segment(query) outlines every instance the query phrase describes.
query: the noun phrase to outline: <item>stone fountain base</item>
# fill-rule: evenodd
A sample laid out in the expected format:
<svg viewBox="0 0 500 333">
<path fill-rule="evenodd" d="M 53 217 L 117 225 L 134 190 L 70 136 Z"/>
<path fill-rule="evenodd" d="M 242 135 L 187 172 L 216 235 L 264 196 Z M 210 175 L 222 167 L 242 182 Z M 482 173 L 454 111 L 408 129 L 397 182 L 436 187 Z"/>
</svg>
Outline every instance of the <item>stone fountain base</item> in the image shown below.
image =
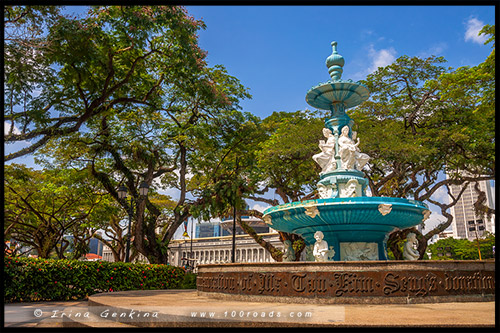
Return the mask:
<svg viewBox="0 0 500 333">
<path fill-rule="evenodd" d="M 197 289 L 200 295 L 223 299 L 294 303 L 353 304 L 392 304 L 493 301 L 495 297 L 495 261 L 364 261 L 308 262 L 254 263 L 237 264 L 198 265 Z"/>
</svg>

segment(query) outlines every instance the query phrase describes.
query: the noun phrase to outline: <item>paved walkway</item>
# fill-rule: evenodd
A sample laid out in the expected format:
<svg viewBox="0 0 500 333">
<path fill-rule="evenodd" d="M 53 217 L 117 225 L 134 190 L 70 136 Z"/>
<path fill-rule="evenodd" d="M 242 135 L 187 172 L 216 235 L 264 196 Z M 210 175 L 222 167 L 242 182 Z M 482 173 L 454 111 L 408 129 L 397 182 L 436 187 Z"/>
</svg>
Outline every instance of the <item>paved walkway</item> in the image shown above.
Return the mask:
<svg viewBox="0 0 500 333">
<path fill-rule="evenodd" d="M 338 327 L 374 327 L 387 326 L 410 327 L 495 327 L 495 302 L 434 303 L 399 305 L 392 304 L 376 305 L 348 304 L 344 305 L 316 304 L 297 304 L 219 300 L 197 295 L 196 290 L 157 290 L 155 291 L 132 291 L 97 294 L 90 297 L 88 302 L 62 302 L 5 304 L 5 326 L 10 327 L 61 327 L 64 315 L 91 327 L 123 327 L 129 325 L 146 327 L 167 326 L 299 326 L 320 325 Z M 92 319 L 83 317 L 92 308 Z M 155 323 L 155 316 L 159 317 Z"/>
<path fill-rule="evenodd" d="M 87 301 L 63 301 L 59 302 L 54 302 L 6 303 L 4 305 L 4 327 L 42 327 L 49 323 L 49 327 L 62 327 L 62 320 L 59 318 L 49 318 L 55 315 L 53 311 L 57 311 L 56 314 L 66 308 L 85 308 L 89 305 Z"/>
</svg>

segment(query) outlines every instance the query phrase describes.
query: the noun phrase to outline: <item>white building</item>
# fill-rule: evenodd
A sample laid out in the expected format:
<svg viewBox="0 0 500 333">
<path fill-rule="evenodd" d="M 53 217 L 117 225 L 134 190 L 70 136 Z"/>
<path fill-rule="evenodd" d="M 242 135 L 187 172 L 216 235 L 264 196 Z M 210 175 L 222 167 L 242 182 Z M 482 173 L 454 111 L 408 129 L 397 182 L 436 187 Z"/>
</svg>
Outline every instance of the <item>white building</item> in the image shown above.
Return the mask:
<svg viewBox="0 0 500 333">
<path fill-rule="evenodd" d="M 195 266 L 201 264 L 207 264 L 228 263 L 232 262 L 232 235 L 230 236 L 196 238 L 192 240 L 188 238 L 181 240 L 172 240 L 169 245 L 169 263 L 176 266 L 186 266 L 189 262 L 193 262 Z M 235 246 L 235 262 L 251 263 L 256 262 L 274 262 L 275 260 L 271 257 L 270 253 L 257 243 L 253 238 L 248 235 L 236 235 Z M 283 244 L 279 239 L 278 233 L 266 233 L 264 234 L 258 234 L 266 241 L 270 243 L 278 249 L 283 250 Z"/>
<path fill-rule="evenodd" d="M 228 263 L 232 262 L 233 238 L 232 234 L 233 224 L 232 217 L 228 217 L 219 222 L 204 222 L 196 224 L 196 231 L 193 238 L 187 237 L 179 239 L 172 239 L 169 243 L 169 257 L 168 261 L 171 265 L 178 266 L 196 266 L 202 264 Z M 249 263 L 256 262 L 275 262 L 269 252 L 256 242 L 252 237 L 247 234 L 237 225 L 236 229 L 235 244 L 235 262 Z M 278 233 L 272 229 L 260 219 L 253 217 L 243 216 L 242 220 L 249 225 L 266 241 L 270 243 L 276 248 L 283 251 L 284 244 L 280 241 Z M 115 261 L 110 249 L 106 246 L 103 247 L 102 256 L 104 261 Z M 133 262 L 148 262 L 146 258 L 141 254 Z"/>
<path fill-rule="evenodd" d="M 495 233 L 495 217 L 494 215 L 489 218 L 485 216 L 483 217 L 477 216 L 474 211 L 474 203 L 477 201 L 478 195 L 474 188 L 474 184 L 469 184 L 459 200 L 450 210 L 450 214 L 454 216 L 452 224 L 454 238 L 466 238 L 473 241 L 477 237 L 482 237 L 485 231 Z M 478 183 L 481 190 L 486 193 L 486 200 L 485 205 L 494 209 L 494 203 L 490 181 L 482 181 Z M 450 185 L 451 195 L 456 196 L 462 188 L 462 185 Z"/>
<path fill-rule="evenodd" d="M 432 244 L 442 239 L 445 239 L 450 237 L 454 237 L 454 233 L 453 230 L 449 230 L 447 229 L 440 233 L 435 235 L 429 240 L 429 244 Z"/>
</svg>

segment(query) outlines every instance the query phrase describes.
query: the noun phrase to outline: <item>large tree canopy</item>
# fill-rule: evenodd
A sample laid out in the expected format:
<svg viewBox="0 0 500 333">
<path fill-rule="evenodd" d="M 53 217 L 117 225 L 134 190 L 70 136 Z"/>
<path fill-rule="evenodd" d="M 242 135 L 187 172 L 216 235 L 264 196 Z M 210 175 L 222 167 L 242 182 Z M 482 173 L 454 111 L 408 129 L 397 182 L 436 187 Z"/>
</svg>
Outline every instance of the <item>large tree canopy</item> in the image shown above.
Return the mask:
<svg viewBox="0 0 500 333">
<path fill-rule="evenodd" d="M 94 7 L 86 18 L 69 21 L 61 19 L 61 27 L 52 29 L 57 35 L 58 52 L 53 55 L 61 66 L 62 84 L 60 92 L 72 91 L 71 104 L 61 104 L 67 112 L 84 112 L 85 124 L 81 129 L 50 137 L 36 152 L 37 161 L 49 168 L 72 168 L 89 171 L 124 209 L 133 215 L 133 228 L 134 248 L 152 262 L 167 263 L 167 245 L 177 229 L 191 214 L 190 210 L 201 202 L 190 195 L 189 180 L 195 166 L 193 157 L 204 147 L 197 144 L 197 135 L 203 131 L 204 124 L 237 111 L 239 99 L 250 97 L 245 88 L 221 66 L 209 67 L 204 59 L 206 54 L 198 48 L 196 30 L 204 25 L 191 19 L 181 7 Z M 168 207 L 169 218 L 165 218 L 166 211 L 151 198 L 160 190 L 177 189 L 174 207 Z M 132 201 L 118 199 L 117 188 L 122 184 L 127 186 Z M 140 197 L 138 187 L 144 181 L 151 187 L 149 197 Z M 77 33 L 72 26 L 79 26 Z M 73 53 L 72 47 L 80 50 Z"/>
<path fill-rule="evenodd" d="M 4 43 L 5 74 L 5 97 L 4 118 L 11 123 L 11 131 L 3 137 L 7 143 L 27 140 L 32 143 L 22 150 L 6 155 L 5 161 L 33 152 L 51 139 L 65 136 L 83 129 L 94 117 L 112 112 L 119 112 L 141 108 L 153 110 L 170 106 L 162 97 L 165 90 L 177 89 L 180 82 L 186 87 L 187 82 L 191 83 L 191 90 L 198 78 L 198 69 L 203 68 L 205 53 L 198 47 L 196 31 L 204 26 L 203 22 L 195 20 L 181 7 L 161 6 L 118 6 L 90 7 L 88 15 L 82 19 L 62 16 L 58 7 L 35 7 L 5 6 L 4 26 L 7 37 Z M 40 22 L 47 23 L 44 29 L 37 27 Z"/>
<path fill-rule="evenodd" d="M 34 170 L 21 165 L 6 165 L 4 174 L 5 178 L 4 188 L 5 192 L 4 217 L 4 235 L 6 239 L 12 239 L 35 250 L 40 257 L 47 258 L 55 251 L 60 259 L 64 257 L 64 250 L 70 243 L 62 237 L 72 234 L 74 248 L 73 255 L 77 258 L 86 252 L 88 242 L 96 230 L 106 225 L 108 220 L 117 213 L 117 208 L 113 203 L 112 199 L 88 173 L 74 170 Z"/>
</svg>

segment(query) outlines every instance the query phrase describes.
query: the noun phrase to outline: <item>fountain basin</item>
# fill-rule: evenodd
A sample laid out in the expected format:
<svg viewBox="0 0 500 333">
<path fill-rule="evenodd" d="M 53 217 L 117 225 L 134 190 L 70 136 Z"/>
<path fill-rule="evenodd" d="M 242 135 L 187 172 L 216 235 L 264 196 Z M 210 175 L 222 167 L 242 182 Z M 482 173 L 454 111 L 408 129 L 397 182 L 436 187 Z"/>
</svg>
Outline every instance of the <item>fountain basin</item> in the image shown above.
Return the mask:
<svg viewBox="0 0 500 333">
<path fill-rule="evenodd" d="M 350 81 L 345 81 L 331 81 L 323 83 L 309 90 L 306 96 L 306 102 L 311 105 L 321 109 L 330 110 L 331 106 L 334 101 L 342 101 L 343 105 L 348 108 L 358 105 L 367 100 L 370 94 L 366 87 L 358 83 Z"/>
<path fill-rule="evenodd" d="M 311 200 L 300 202 L 295 202 L 271 207 L 264 211 L 264 220 L 273 229 L 284 232 L 297 234 L 303 237 L 307 245 L 311 247 L 315 242 L 314 235 L 316 231 L 323 231 L 324 239 L 336 253 L 331 259 L 335 261 L 344 260 L 355 260 L 348 257 L 349 247 L 354 246 L 359 248 L 368 246 L 373 253 L 362 260 L 387 260 L 386 241 L 390 233 L 396 230 L 412 227 L 422 223 L 430 212 L 427 206 L 422 202 L 400 198 L 380 197 L 352 197 L 348 198 L 334 198 Z"/>
</svg>

